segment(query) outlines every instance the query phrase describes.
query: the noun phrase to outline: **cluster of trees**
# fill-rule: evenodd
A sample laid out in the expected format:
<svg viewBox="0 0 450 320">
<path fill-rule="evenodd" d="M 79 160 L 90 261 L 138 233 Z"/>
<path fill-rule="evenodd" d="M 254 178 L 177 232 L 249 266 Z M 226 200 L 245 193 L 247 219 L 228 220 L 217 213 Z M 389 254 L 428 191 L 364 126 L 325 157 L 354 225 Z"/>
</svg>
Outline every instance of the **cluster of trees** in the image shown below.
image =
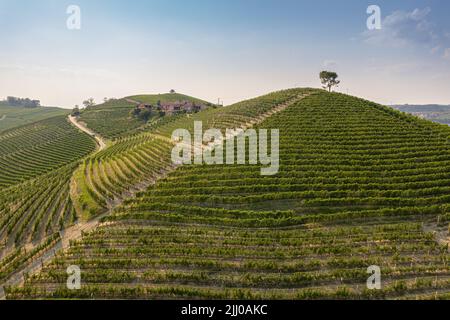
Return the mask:
<svg viewBox="0 0 450 320">
<path fill-rule="evenodd" d="M 94 99 L 92 98 L 90 98 L 84 101 L 83 102 L 84 107 L 86 108 L 95 106 L 95 104 L 96 104 Z"/>
<path fill-rule="evenodd" d="M 156 106 L 147 105 L 144 109 L 139 106 L 137 106 L 131 111 L 131 115 L 137 118 L 138 119 L 146 122 L 158 114 L 161 117 L 165 115 L 165 114 L 161 109 L 161 102 L 159 99 L 156 104 Z"/>
<path fill-rule="evenodd" d="M 16 97 L 8 96 L 6 100 L 7 105 L 11 106 L 24 107 L 29 108 L 33 108 L 40 107 L 40 101 L 38 100 L 32 100 L 28 98 L 20 98 Z"/>
<path fill-rule="evenodd" d="M 146 122 L 151 118 L 153 117 L 155 113 L 149 108 L 139 109 L 141 108 L 137 107 L 136 108 L 131 111 L 133 112 L 131 112 L 133 116 L 137 117 L 137 118 Z"/>
<path fill-rule="evenodd" d="M 85 100 L 82 103 L 85 109 L 86 108 L 92 107 L 96 105 L 94 98 L 89 98 Z M 72 116 L 79 116 L 81 112 L 80 107 L 79 105 L 75 105 L 75 106 L 72 111 Z M 104 98 L 104 101 L 105 103 L 110 100 L 108 98 Z"/>
<path fill-rule="evenodd" d="M 78 117 L 80 114 L 80 109 L 78 105 L 75 105 L 75 106 L 72 111 L 71 115 L 75 117 Z"/>
</svg>

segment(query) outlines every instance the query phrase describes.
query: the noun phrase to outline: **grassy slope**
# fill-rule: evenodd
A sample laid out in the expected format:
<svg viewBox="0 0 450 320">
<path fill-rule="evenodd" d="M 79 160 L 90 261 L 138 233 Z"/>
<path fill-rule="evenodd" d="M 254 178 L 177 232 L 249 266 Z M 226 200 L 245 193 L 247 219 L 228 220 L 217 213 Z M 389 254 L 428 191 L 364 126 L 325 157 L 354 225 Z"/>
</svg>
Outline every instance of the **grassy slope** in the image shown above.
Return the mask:
<svg viewBox="0 0 450 320">
<path fill-rule="evenodd" d="M 171 94 L 172 93 L 167 93 L 165 94 L 142 95 L 138 95 L 127 97 L 129 99 L 135 100 L 143 103 L 150 104 L 155 104 L 159 101 L 163 102 L 170 101 L 192 101 L 197 103 L 208 104 L 208 102 L 197 98 L 182 94 L 177 93 Z"/>
<path fill-rule="evenodd" d="M 30 123 L 61 115 L 66 115 L 70 113 L 70 111 L 65 109 L 49 107 L 32 108 L 14 107 L 4 105 L 0 104 L 0 132 L 9 129 Z"/>
</svg>

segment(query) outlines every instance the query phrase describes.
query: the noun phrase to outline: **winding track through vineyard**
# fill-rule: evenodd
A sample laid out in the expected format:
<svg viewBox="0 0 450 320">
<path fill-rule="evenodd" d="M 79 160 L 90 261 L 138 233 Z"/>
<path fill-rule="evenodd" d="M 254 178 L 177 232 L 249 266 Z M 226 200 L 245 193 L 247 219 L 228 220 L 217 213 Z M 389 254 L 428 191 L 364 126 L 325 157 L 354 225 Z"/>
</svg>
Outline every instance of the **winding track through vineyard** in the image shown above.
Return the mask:
<svg viewBox="0 0 450 320">
<path fill-rule="evenodd" d="M 71 192 L 78 214 L 86 219 L 104 212 L 121 202 L 122 199 L 130 197 L 154 183 L 155 178 L 175 169 L 170 158 L 173 145 L 170 139 L 173 131 L 179 128 L 185 128 L 192 131 L 194 121 L 202 121 L 204 129 L 213 128 L 220 128 L 218 129 L 248 127 L 260 122 L 278 112 L 307 95 L 311 90 L 304 90 L 287 90 L 246 101 L 224 108 L 207 110 L 193 115 L 189 118 L 183 118 L 171 117 L 174 121 L 163 124 L 149 131 L 123 138 L 117 139 L 111 147 L 86 159 L 74 176 Z"/>
<path fill-rule="evenodd" d="M 37 275 L 27 280 L 24 288 L 7 288 L 8 298 L 274 298 L 317 299 L 400 298 L 449 299 L 450 279 L 448 244 L 429 231 L 448 230 L 450 199 L 448 195 L 450 184 L 450 152 L 448 128 L 417 119 L 367 101 L 337 94 L 320 93 L 309 96 L 266 119 L 259 125 L 264 128 L 279 128 L 281 132 L 281 166 L 279 176 L 261 177 L 257 166 L 185 166 L 173 171 L 153 187 L 126 201 L 110 215 L 105 216 L 101 226 L 70 246 L 69 250 L 59 255 Z M 65 289 L 65 268 L 73 263 L 81 266 L 84 286 L 78 292 Z M 366 270 L 369 265 L 381 265 L 383 276 L 383 290 L 371 292 L 365 288 Z M 110 151 L 113 155 L 141 143 L 131 138 Z M 156 130 L 163 135 L 178 127 L 182 120 L 176 120 Z M 234 117 L 205 117 L 210 125 L 226 122 Z M 85 171 L 95 176 L 96 169 Z"/>
<path fill-rule="evenodd" d="M 12 278 L 12 284 L 18 274 L 29 268 L 45 255 L 47 251 L 55 245 L 59 238 L 59 232 L 73 225 L 77 219 L 69 192 L 70 180 L 81 159 L 95 150 L 95 141 L 71 125 L 65 116 L 57 116 L 4 131 L 0 135 L 0 165 L 2 169 L 0 173 L 0 286 Z"/>
<path fill-rule="evenodd" d="M 22 285 L 25 280 L 24 274 L 31 275 L 40 271 L 45 264 L 53 259 L 57 251 L 62 251 L 67 249 L 72 242 L 81 239 L 82 235 L 95 229 L 98 225 L 100 220 L 110 214 L 116 206 L 120 205 L 125 197 L 133 197 L 136 193 L 147 189 L 150 185 L 155 183 L 160 179 L 166 176 L 167 173 L 176 169 L 176 166 L 170 165 L 170 160 L 166 158 L 164 159 L 166 167 L 157 172 L 153 171 L 148 174 L 150 172 L 139 172 L 146 176 L 145 180 L 131 182 L 127 186 L 127 191 L 121 194 L 113 200 L 106 198 L 107 210 L 88 221 L 79 221 L 74 225 L 64 230 L 59 233 L 59 238 L 52 242 L 52 244 L 44 248 L 41 253 L 38 260 L 34 259 L 27 265 L 21 267 L 20 271 L 10 275 L 9 280 L 3 284 L 6 286 L 17 286 Z M 278 100 L 274 100 L 266 112 L 255 117 L 247 117 L 245 122 L 233 122 L 238 127 L 246 128 L 257 124 L 276 113 L 280 112 L 292 104 L 307 96 L 307 94 L 290 93 L 291 100 L 281 99 L 279 104 L 277 104 Z M 102 160 L 106 154 L 101 152 L 106 149 L 106 144 L 101 137 L 83 124 L 79 123 L 75 117 L 69 116 L 68 120 L 76 127 L 90 136 L 95 138 L 100 147 L 93 157 L 100 155 Z M 152 134 L 152 138 L 164 143 L 167 146 L 171 147 L 172 145 L 167 137 Z M 114 148 L 124 149 L 123 145 L 128 141 L 118 140 L 112 148 L 114 154 Z M 154 149 L 155 145 L 149 145 L 144 143 L 145 148 Z M 166 148 L 163 151 L 169 154 L 170 150 Z M 148 139 L 149 135 L 144 135 L 144 139 Z M 129 189 L 133 184 L 133 190 Z M 138 145 L 135 142 L 134 146 Z M 150 164 L 147 161 L 146 165 Z"/>
<path fill-rule="evenodd" d="M 96 141 L 99 147 L 99 151 L 106 149 L 107 145 L 104 139 L 94 132 L 88 128 L 83 124 L 79 122 L 78 122 L 76 117 L 70 115 L 68 119 L 72 124 L 82 131 L 95 138 Z"/>
<path fill-rule="evenodd" d="M 82 234 L 93 230 L 98 224 L 102 216 L 101 216 L 87 222 L 81 221 L 73 225 L 66 228 L 61 228 L 58 235 L 49 236 L 49 239 L 52 239 L 50 245 L 44 245 L 43 250 L 39 250 L 38 256 L 34 255 L 30 256 L 32 258 L 30 261 L 20 265 L 14 265 L 16 270 L 8 274 L 7 279 L 1 286 L 17 286 L 23 284 L 24 280 L 24 275 L 29 275 L 40 271 L 44 264 L 54 258 L 57 251 L 68 249 L 70 242 L 81 238 Z M 78 123 L 75 117 L 69 116 L 68 121 L 74 126 L 95 139 L 98 145 L 98 152 L 106 148 L 106 142 L 91 130 L 82 124 Z M 21 256 L 22 248 L 16 249 L 6 247 L 3 251 L 2 255 L 7 256 L 9 251 L 14 255 Z M 24 247 L 30 251 L 39 246 L 39 242 L 34 245 L 29 243 Z M 70 171 L 66 179 L 66 184 L 68 185 L 72 171 Z M 65 196 L 68 198 L 68 191 Z M 3 267 L 3 268 L 7 267 L 8 263 Z M 27 250 L 25 248 L 25 256 Z M 3 260 L 1 264 L 5 264 Z M 9 233 L 7 236 L 10 237 Z"/>
</svg>

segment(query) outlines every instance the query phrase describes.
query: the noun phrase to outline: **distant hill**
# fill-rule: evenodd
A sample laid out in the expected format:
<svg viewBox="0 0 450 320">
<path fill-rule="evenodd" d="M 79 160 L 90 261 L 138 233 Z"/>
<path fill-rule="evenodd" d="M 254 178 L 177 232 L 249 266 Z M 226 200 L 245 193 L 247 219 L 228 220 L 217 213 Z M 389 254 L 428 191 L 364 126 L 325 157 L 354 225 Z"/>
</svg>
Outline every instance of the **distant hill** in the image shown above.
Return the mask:
<svg viewBox="0 0 450 320">
<path fill-rule="evenodd" d="M 392 105 L 393 108 L 403 112 L 409 113 L 416 116 L 439 123 L 446 124 L 450 124 L 450 105 L 444 105 L 430 104 L 428 105 Z"/>
<path fill-rule="evenodd" d="M 63 109 L 54 107 L 41 107 L 29 108 L 25 107 L 11 106 L 1 103 L 0 106 L 0 132 L 9 129 L 42 120 L 56 116 L 67 115 L 71 111 Z"/>
<path fill-rule="evenodd" d="M 427 105 L 393 105 L 392 107 L 400 111 L 406 112 L 409 113 L 430 112 L 450 112 L 450 105 L 444 105 L 431 104 Z"/>
<path fill-rule="evenodd" d="M 112 99 L 104 103 L 87 108 L 81 112 L 80 121 L 86 123 L 88 127 L 98 133 L 102 136 L 109 139 L 114 139 L 119 138 L 129 133 L 130 131 L 137 130 L 142 127 L 148 122 L 158 120 L 157 116 L 151 118 L 147 121 L 134 117 L 131 113 L 138 104 L 155 104 L 159 101 L 162 103 L 166 102 L 185 101 L 189 101 L 201 104 L 213 105 L 203 100 L 178 93 L 170 93 L 166 94 L 138 95 L 125 97 L 120 99 Z"/>
</svg>

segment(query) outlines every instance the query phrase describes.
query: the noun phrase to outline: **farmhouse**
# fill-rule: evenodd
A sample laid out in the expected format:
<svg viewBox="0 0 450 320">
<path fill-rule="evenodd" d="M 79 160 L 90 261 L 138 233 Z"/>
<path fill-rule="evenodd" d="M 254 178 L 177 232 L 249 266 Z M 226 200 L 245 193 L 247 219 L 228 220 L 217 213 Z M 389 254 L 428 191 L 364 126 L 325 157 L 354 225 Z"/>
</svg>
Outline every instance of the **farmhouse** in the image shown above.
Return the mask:
<svg viewBox="0 0 450 320">
<path fill-rule="evenodd" d="M 155 112 L 163 113 L 165 115 L 172 115 L 180 113 L 194 113 L 202 110 L 206 108 L 206 106 L 201 104 L 197 104 L 193 102 L 187 101 L 163 102 L 158 101 L 156 105 L 147 104 L 143 103 L 138 104 L 132 112 L 133 116 L 143 117 L 148 120 L 149 115 Z"/>
<path fill-rule="evenodd" d="M 151 109 L 154 107 L 152 105 L 146 104 L 140 103 L 142 104 L 140 104 L 136 107 L 140 110 Z"/>
<path fill-rule="evenodd" d="M 167 114 L 171 114 L 181 112 L 197 112 L 202 110 L 205 109 L 205 105 L 195 104 L 194 102 L 188 101 L 176 101 L 174 102 L 162 102 L 160 105 L 161 110 L 167 113 Z"/>
<path fill-rule="evenodd" d="M 188 113 L 196 112 L 200 111 L 206 108 L 206 106 L 200 104 L 196 104 L 192 102 L 188 101 L 177 101 L 173 102 L 163 102 L 159 104 L 159 108 L 164 112 L 167 114 L 173 114 L 181 112 L 190 112 Z"/>
</svg>

